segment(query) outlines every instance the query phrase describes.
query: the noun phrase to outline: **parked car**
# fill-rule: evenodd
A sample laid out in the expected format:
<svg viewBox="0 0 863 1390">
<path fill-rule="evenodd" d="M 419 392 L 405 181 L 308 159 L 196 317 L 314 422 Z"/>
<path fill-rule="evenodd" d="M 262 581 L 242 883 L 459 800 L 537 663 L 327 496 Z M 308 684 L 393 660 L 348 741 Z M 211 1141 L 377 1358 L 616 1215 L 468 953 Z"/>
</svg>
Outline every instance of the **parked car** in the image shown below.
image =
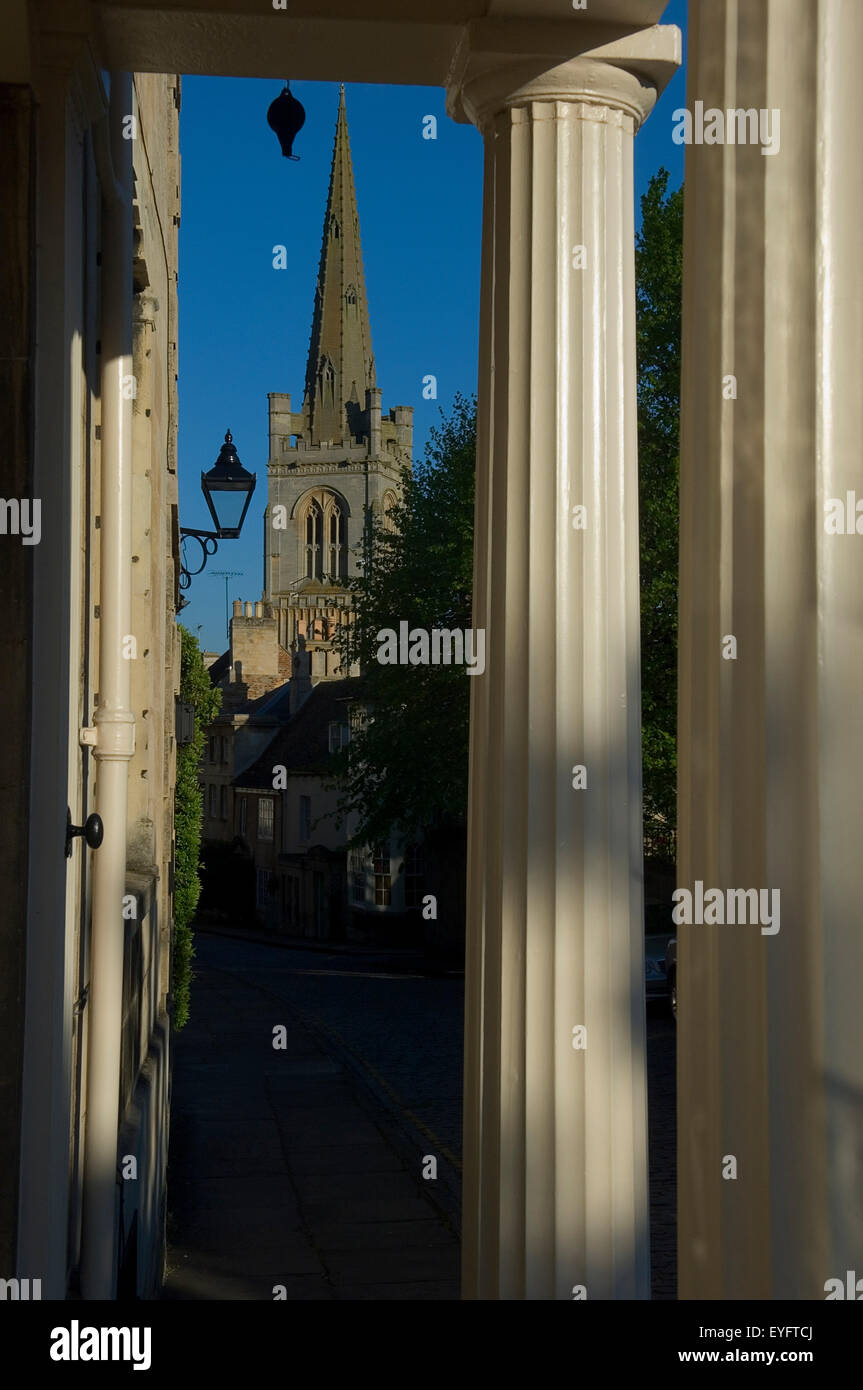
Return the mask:
<svg viewBox="0 0 863 1390">
<path fill-rule="evenodd" d="M 676 938 L 672 937 L 668 942 L 665 956 L 664 967 L 668 985 L 670 1004 L 672 1015 L 677 1020 L 676 966 Z"/>
</svg>

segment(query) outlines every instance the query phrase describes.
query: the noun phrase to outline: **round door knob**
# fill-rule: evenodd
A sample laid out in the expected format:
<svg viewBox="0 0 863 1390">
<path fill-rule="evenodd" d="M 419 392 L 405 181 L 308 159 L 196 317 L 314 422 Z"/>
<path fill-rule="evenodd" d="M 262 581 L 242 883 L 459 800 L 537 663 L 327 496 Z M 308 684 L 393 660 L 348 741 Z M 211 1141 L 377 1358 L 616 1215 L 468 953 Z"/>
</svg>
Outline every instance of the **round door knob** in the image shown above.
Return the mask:
<svg viewBox="0 0 863 1390">
<path fill-rule="evenodd" d="M 92 849 L 97 849 L 101 844 L 103 840 L 104 828 L 102 820 L 99 814 L 93 813 L 86 819 L 83 829 L 83 834 L 87 844 Z"/>
<path fill-rule="evenodd" d="M 67 819 L 65 849 L 66 858 L 71 857 L 72 851 L 72 842 L 75 837 L 80 836 L 84 838 L 88 846 L 92 849 L 96 849 L 102 844 L 104 833 L 104 827 L 101 817 L 96 813 L 91 814 L 86 820 L 83 826 L 73 826 L 71 819 L 71 812 L 67 806 Z"/>
</svg>

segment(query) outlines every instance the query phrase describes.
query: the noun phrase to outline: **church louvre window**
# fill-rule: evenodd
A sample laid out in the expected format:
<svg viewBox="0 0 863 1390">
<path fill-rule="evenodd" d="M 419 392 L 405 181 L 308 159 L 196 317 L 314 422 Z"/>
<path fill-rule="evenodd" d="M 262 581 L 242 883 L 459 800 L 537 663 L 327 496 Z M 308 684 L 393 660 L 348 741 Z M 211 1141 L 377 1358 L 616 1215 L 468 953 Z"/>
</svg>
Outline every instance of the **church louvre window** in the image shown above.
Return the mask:
<svg viewBox="0 0 863 1390">
<path fill-rule="evenodd" d="M 353 285 L 349 285 L 345 292 L 345 301 L 347 305 L 355 308 L 357 305 L 358 299 L 356 287 Z"/>
<path fill-rule="evenodd" d="M 327 572 L 332 577 L 341 577 L 344 572 L 344 518 L 338 504 L 333 501 L 328 508 L 327 522 L 328 528 L 328 537 Z"/>
<path fill-rule="evenodd" d="M 320 578 L 322 569 L 322 540 L 323 518 L 322 510 L 318 501 L 314 500 L 308 504 L 305 516 L 305 549 L 306 563 L 305 572 L 307 578 Z"/>
<path fill-rule="evenodd" d="M 332 402 L 335 396 L 335 368 L 329 357 L 323 356 L 319 365 L 319 379 L 322 402 L 325 398 Z"/>
<path fill-rule="evenodd" d="M 301 513 L 300 527 L 304 554 L 304 573 L 306 578 L 343 578 L 347 571 L 347 551 L 346 520 L 345 515 L 335 495 L 328 491 L 324 491 L 309 499 Z M 326 637 L 326 631 L 320 635 Z"/>
</svg>

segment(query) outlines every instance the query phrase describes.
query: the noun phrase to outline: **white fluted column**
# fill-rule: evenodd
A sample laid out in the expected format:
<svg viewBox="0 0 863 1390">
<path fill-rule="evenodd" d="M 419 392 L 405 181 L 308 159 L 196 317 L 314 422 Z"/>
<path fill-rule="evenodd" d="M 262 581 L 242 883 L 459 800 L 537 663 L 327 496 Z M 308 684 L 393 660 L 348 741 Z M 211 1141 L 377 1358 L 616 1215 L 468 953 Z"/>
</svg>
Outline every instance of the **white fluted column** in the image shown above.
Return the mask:
<svg viewBox="0 0 863 1390">
<path fill-rule="evenodd" d="M 634 304 L 633 135 L 677 61 L 678 31 L 655 29 L 632 38 L 632 67 L 654 60 L 654 83 L 593 53 L 543 71 L 533 62 L 467 60 L 455 103 L 484 131 L 486 154 L 479 398 L 474 625 L 487 629 L 487 673 L 473 681 L 469 823 L 463 1297 L 486 1299 L 571 1299 L 580 1285 L 589 1299 L 649 1296 L 642 888 L 638 546 Z"/>
<path fill-rule="evenodd" d="M 825 503 L 855 493 L 863 501 L 863 276 L 860 258 L 863 188 L 861 159 L 863 7 L 855 0 L 701 0 L 690 7 L 688 107 L 764 110 L 775 148 L 763 154 L 761 145 L 693 145 L 687 150 L 682 385 L 679 794 L 679 885 L 768 890 L 779 895 L 779 931 L 763 933 L 758 925 L 680 926 L 678 952 L 679 1290 L 688 1299 L 824 1299 L 827 1280 L 863 1275 L 863 934 L 860 917 L 863 642 L 863 534 L 830 534 Z"/>
</svg>

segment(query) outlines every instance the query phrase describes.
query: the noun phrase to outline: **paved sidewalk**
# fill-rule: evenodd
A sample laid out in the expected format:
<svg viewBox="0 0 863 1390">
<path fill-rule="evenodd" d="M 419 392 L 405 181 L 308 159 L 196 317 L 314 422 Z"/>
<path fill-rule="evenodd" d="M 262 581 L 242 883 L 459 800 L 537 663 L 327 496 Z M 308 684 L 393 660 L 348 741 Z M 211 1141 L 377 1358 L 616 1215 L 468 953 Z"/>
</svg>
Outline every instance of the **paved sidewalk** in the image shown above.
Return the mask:
<svg viewBox="0 0 863 1390">
<path fill-rule="evenodd" d="M 168 1272 L 163 1298 L 211 1300 L 274 1300 L 277 1285 L 289 1300 L 445 1300 L 459 1297 L 459 1247 L 456 1237 L 424 1193 L 420 1174 L 411 1175 L 376 1123 L 375 1104 L 354 1076 L 323 1050 L 286 1004 L 267 991 L 196 961 L 192 1021 L 176 1040 L 168 1198 Z M 273 1029 L 282 1024 L 287 1030 L 287 1049 L 273 1049 Z"/>
</svg>

